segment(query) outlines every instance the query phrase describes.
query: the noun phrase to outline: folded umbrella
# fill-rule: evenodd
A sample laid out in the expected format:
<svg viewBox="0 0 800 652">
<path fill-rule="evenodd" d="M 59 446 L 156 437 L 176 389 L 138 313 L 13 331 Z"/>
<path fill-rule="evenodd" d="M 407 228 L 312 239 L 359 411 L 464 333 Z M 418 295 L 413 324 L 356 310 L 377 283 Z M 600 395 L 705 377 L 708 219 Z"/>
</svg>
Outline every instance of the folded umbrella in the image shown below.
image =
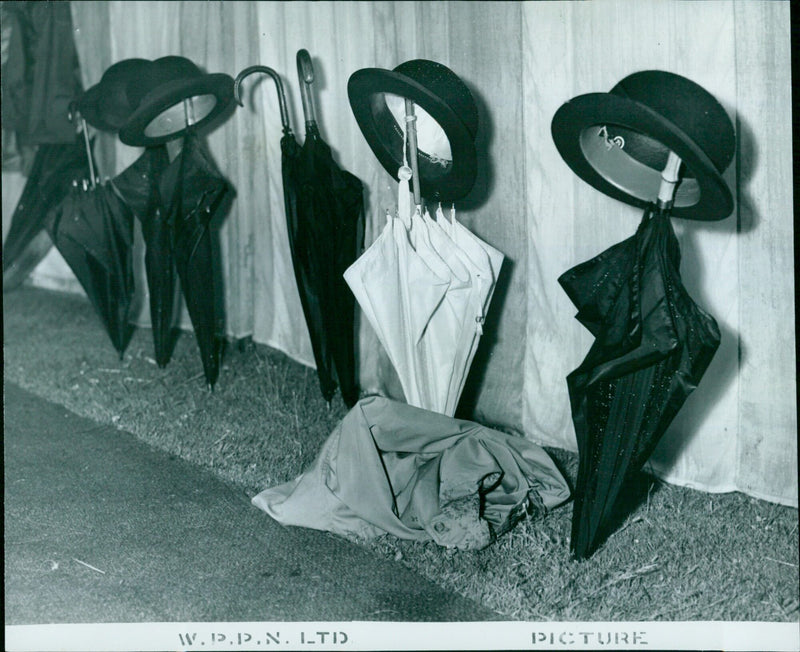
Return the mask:
<svg viewBox="0 0 800 652">
<path fill-rule="evenodd" d="M 200 351 L 205 378 L 209 387 L 213 387 L 218 377 L 221 336 L 217 318 L 217 297 L 215 292 L 214 259 L 209 224 L 233 192 L 232 186 L 221 176 L 209 153 L 195 134 L 190 130 L 185 135 L 181 152 L 166 169 L 159 182 L 160 193 L 167 205 L 166 220 L 169 228 L 170 244 L 181 287 Z"/>
<path fill-rule="evenodd" d="M 422 358 L 429 348 L 423 337 L 439 339 L 440 334 L 426 328 L 432 317 L 442 303 L 451 284 L 450 269 L 423 239 L 415 250 L 410 240 L 409 229 L 413 222 L 421 223 L 422 215 L 410 217 L 405 212 L 408 227 L 402 217 L 387 216 L 387 223 L 375 242 L 349 267 L 344 276 L 363 312 L 375 331 L 400 379 L 406 401 L 410 405 L 439 412 L 444 410 L 444 402 L 435 396 L 431 387 L 435 377 L 447 371 L 431 372 L 426 360 Z M 442 314 L 446 319 L 450 312 Z"/>
<path fill-rule="evenodd" d="M 169 164 L 169 160 L 165 146 L 146 147 L 140 158 L 114 179 L 114 186 L 141 224 L 145 247 L 145 271 L 148 285 L 150 313 L 156 363 L 163 368 L 169 362 L 175 340 L 172 335 L 175 318 L 175 293 L 177 280 L 174 259 L 171 248 L 169 226 L 167 222 L 167 209 L 163 204 L 159 188 L 159 180 Z"/>
<path fill-rule="evenodd" d="M 501 253 L 478 238 L 457 221 L 453 209 L 449 223 L 440 209 L 435 220 L 419 206 L 411 210 L 408 180 L 401 175 L 398 199 L 398 217 L 388 217 L 386 226 L 374 243 L 343 275 L 387 353 L 399 377 L 407 402 L 411 405 L 453 416 L 482 332 L 482 326 L 503 258 Z"/>
<path fill-rule="evenodd" d="M 721 341 L 716 321 L 693 302 L 682 284 L 679 272 L 680 250 L 666 209 L 648 207 L 635 235 L 563 274 L 558 280 L 578 309 L 577 319 L 591 331 L 596 339 L 582 364 L 568 376 L 567 381 L 580 458 L 572 525 L 571 549 L 576 559 L 591 556 L 619 515 L 619 500 L 624 483 L 642 467 L 684 402 L 698 384 Z"/>
<path fill-rule="evenodd" d="M 244 77 L 256 72 L 267 73 L 276 81 L 284 136 L 281 140 L 283 189 L 286 219 L 295 278 L 312 346 L 321 394 L 326 401 L 330 401 L 339 385 L 344 402 L 350 407 L 357 402 L 359 391 L 356 381 L 355 356 L 354 297 L 342 278 L 343 271 L 357 258 L 363 226 L 363 188 L 359 179 L 336 164 L 330 148 L 320 135 L 314 112 L 309 86 L 313 81 L 313 70 L 307 50 L 299 50 L 297 58 L 306 123 L 306 138 L 302 147 L 298 144 L 289 125 L 282 83 L 276 72 L 266 66 L 252 66 L 242 71 L 236 78 L 234 94 L 240 105 L 239 88 Z"/>
<path fill-rule="evenodd" d="M 3 245 L 3 290 L 12 289 L 22 283 L 48 252 L 53 243 L 45 232 L 48 213 L 65 198 L 74 184 L 80 184 L 90 177 L 87 155 L 81 140 L 77 138 L 72 144 L 43 144 L 38 146 L 31 171 L 12 217 L 8 233 Z"/>
<path fill-rule="evenodd" d="M 576 559 L 590 556 L 622 512 L 619 498 L 625 481 L 643 465 L 689 394 L 695 389 L 720 343 L 718 324 L 692 301 L 682 284 L 679 272 L 680 251 L 669 217 L 703 220 L 723 220 L 733 209 L 733 196 L 722 175 L 735 156 L 735 130 L 725 108 L 705 89 L 687 78 L 666 71 L 648 70 L 628 74 L 607 93 L 586 93 L 563 104 L 554 115 L 550 128 L 559 153 L 576 174 L 604 194 L 646 210 L 636 235 L 565 273 L 559 281 L 579 310 L 577 317 L 597 338 L 583 362 L 567 379 L 580 459 L 573 514 L 571 549 Z"/>
<path fill-rule="evenodd" d="M 329 147 L 321 138 L 316 127 L 309 127 L 302 148 L 291 138 L 282 138 L 284 190 L 288 231 L 295 276 L 312 345 L 321 392 L 326 401 L 330 401 L 338 385 L 345 403 L 352 408 L 358 398 L 358 388 L 355 378 L 355 358 L 354 297 L 342 280 L 343 271 L 356 259 L 358 251 L 358 235 L 363 217 L 363 198 L 361 182 L 354 176 L 338 167 L 334 161 Z"/>
<path fill-rule="evenodd" d="M 286 211 L 295 273 L 314 351 L 320 386 L 327 401 L 337 379 L 344 402 L 351 408 L 358 399 L 355 363 L 355 299 L 343 278 L 343 273 L 356 258 L 360 250 L 364 227 L 363 188 L 360 179 L 336 165 L 330 148 L 320 135 L 314 111 L 310 87 L 315 78 L 310 57 L 306 49 L 297 52 L 298 75 L 300 79 L 306 127 L 306 140 L 288 171 L 294 182 L 290 185 L 297 193 L 294 211 Z M 319 303 L 319 312 L 314 306 Z"/>
<path fill-rule="evenodd" d="M 121 358 L 133 332 L 128 320 L 134 292 L 132 248 L 133 232 L 133 213 L 116 190 L 112 182 L 107 182 L 89 190 L 74 189 L 53 211 L 49 231 L 55 245 L 78 279 L 101 320 Z"/>
<path fill-rule="evenodd" d="M 373 244 L 345 273 L 345 278 L 394 366 L 409 404 L 453 416 L 475 352 L 503 257 L 501 253 L 472 234 L 456 220 L 454 209 L 448 222 L 439 206 L 434 220 L 422 205 L 422 197 L 440 201 L 458 199 L 469 192 L 475 179 L 476 159 L 474 140 L 478 124 L 477 108 L 469 89 L 451 70 L 433 61 L 413 60 L 400 65 L 393 71 L 370 68 L 354 72 L 348 83 L 348 95 L 355 118 L 379 161 L 398 181 L 398 217 L 388 217 L 386 227 Z M 413 187 L 415 209 L 410 202 L 409 187 Z"/>
</svg>

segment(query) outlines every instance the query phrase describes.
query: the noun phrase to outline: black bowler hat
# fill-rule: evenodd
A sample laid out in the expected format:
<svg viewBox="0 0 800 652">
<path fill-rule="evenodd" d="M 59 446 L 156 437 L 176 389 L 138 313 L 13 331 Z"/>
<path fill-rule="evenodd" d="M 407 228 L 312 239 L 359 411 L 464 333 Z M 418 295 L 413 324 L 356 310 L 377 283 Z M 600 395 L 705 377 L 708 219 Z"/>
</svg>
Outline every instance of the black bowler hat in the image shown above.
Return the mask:
<svg viewBox="0 0 800 652">
<path fill-rule="evenodd" d="M 78 101 L 77 107 L 85 121 L 94 127 L 103 131 L 116 132 L 127 122 L 136 107 L 130 104 L 127 94 L 127 86 L 130 80 L 139 77 L 144 77 L 148 75 L 153 63 L 144 59 L 133 58 L 120 61 L 110 66 L 103 74 L 100 81 L 85 92 Z"/>
<path fill-rule="evenodd" d="M 365 138 L 381 164 L 396 180 L 403 161 L 403 141 L 404 99 L 413 100 L 417 117 L 418 159 L 421 195 L 430 200 L 453 201 L 468 194 L 474 184 L 477 173 L 475 139 L 478 126 L 478 112 L 472 94 L 460 78 L 447 67 L 434 61 L 418 59 L 405 62 L 392 70 L 369 68 L 359 70 L 352 74 L 348 83 L 348 97 L 356 120 Z"/>
<path fill-rule="evenodd" d="M 129 146 L 149 146 L 158 145 L 183 136 L 187 129 L 187 111 L 193 129 L 198 129 L 210 122 L 226 109 L 233 100 L 233 79 L 225 73 L 204 74 L 190 59 L 178 56 L 166 56 L 151 62 L 151 68 L 146 75 L 138 75 L 131 78 L 126 87 L 127 96 L 135 110 L 119 132 L 120 140 Z M 190 100 L 185 107 L 184 100 Z"/>
<path fill-rule="evenodd" d="M 701 220 L 718 220 L 727 217 L 733 209 L 732 195 L 722 176 L 732 160 L 735 150 L 735 134 L 730 118 L 714 97 L 698 84 L 674 73 L 652 70 L 628 75 L 607 93 L 592 93 L 579 96 L 562 105 L 554 116 L 551 127 L 552 135 L 559 153 L 576 174 L 598 190 L 621 201 L 640 207 L 656 202 L 663 169 L 671 150 L 683 161 L 681 180 L 676 187 L 671 215 L 677 217 Z"/>
</svg>

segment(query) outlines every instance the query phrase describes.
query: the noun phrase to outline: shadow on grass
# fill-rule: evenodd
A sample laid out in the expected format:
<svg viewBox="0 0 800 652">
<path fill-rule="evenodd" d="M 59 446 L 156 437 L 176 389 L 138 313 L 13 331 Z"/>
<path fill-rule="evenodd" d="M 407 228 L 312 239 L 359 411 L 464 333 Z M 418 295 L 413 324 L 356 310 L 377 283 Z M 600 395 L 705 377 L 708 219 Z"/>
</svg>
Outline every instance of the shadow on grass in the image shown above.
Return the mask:
<svg viewBox="0 0 800 652">
<path fill-rule="evenodd" d="M 624 482 L 618 499 L 613 511 L 612 519 L 599 530 L 596 543 L 592 550 L 592 555 L 596 552 L 615 534 L 624 527 L 626 521 L 646 503 L 649 497 L 658 492 L 662 487 L 663 483 L 656 477 L 643 471 L 639 471 L 633 474 Z M 574 503 L 579 457 L 577 453 L 549 447 L 544 447 L 553 462 L 568 484 L 571 495 L 570 501 Z"/>
<path fill-rule="evenodd" d="M 614 507 L 612 517 L 598 532 L 595 546 L 592 554 L 598 550 L 614 535 L 623 528 L 627 519 L 647 502 L 649 496 L 659 491 L 663 484 L 658 478 L 641 471 L 631 475 L 623 484 L 619 497 Z"/>
</svg>

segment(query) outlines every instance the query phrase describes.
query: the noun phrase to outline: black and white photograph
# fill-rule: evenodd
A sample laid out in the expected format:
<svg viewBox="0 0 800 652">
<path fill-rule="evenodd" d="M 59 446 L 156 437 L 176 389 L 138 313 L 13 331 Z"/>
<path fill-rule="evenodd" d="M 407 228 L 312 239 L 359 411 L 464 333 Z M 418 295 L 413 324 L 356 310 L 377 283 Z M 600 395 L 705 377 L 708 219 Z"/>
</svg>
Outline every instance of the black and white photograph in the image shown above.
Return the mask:
<svg viewBox="0 0 800 652">
<path fill-rule="evenodd" d="M 792 75 L 794 12 L 788 0 L 314 1 L 1 1 L 5 648 L 13 652 L 128 650 L 800 650 L 800 614 Z"/>
</svg>

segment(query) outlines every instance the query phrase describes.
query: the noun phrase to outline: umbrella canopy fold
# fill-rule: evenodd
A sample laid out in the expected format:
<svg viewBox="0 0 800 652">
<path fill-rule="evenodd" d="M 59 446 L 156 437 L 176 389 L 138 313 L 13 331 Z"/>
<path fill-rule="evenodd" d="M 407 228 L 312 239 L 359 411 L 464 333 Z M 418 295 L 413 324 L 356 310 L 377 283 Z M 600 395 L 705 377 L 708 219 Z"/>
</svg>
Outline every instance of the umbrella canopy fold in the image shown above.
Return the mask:
<svg viewBox="0 0 800 652">
<path fill-rule="evenodd" d="M 336 165 L 329 146 L 322 140 L 315 125 L 310 125 L 302 148 L 290 134 L 281 140 L 285 208 L 294 272 L 314 355 L 321 392 L 326 401 L 331 401 L 338 384 L 345 403 L 351 408 L 358 398 L 355 363 L 355 301 L 352 293 L 341 278 L 345 270 L 357 258 L 363 232 L 363 188 L 360 179 Z"/>
<path fill-rule="evenodd" d="M 566 377 L 580 457 L 572 525 L 571 550 L 576 559 L 591 556 L 614 524 L 624 483 L 642 467 L 684 402 L 697 386 L 718 347 L 721 338 L 716 321 L 693 302 L 682 283 L 679 271 L 680 251 L 667 210 L 649 206 L 635 235 L 561 275 L 559 282 L 578 309 L 577 318 L 596 338 L 582 364 Z"/>
</svg>

